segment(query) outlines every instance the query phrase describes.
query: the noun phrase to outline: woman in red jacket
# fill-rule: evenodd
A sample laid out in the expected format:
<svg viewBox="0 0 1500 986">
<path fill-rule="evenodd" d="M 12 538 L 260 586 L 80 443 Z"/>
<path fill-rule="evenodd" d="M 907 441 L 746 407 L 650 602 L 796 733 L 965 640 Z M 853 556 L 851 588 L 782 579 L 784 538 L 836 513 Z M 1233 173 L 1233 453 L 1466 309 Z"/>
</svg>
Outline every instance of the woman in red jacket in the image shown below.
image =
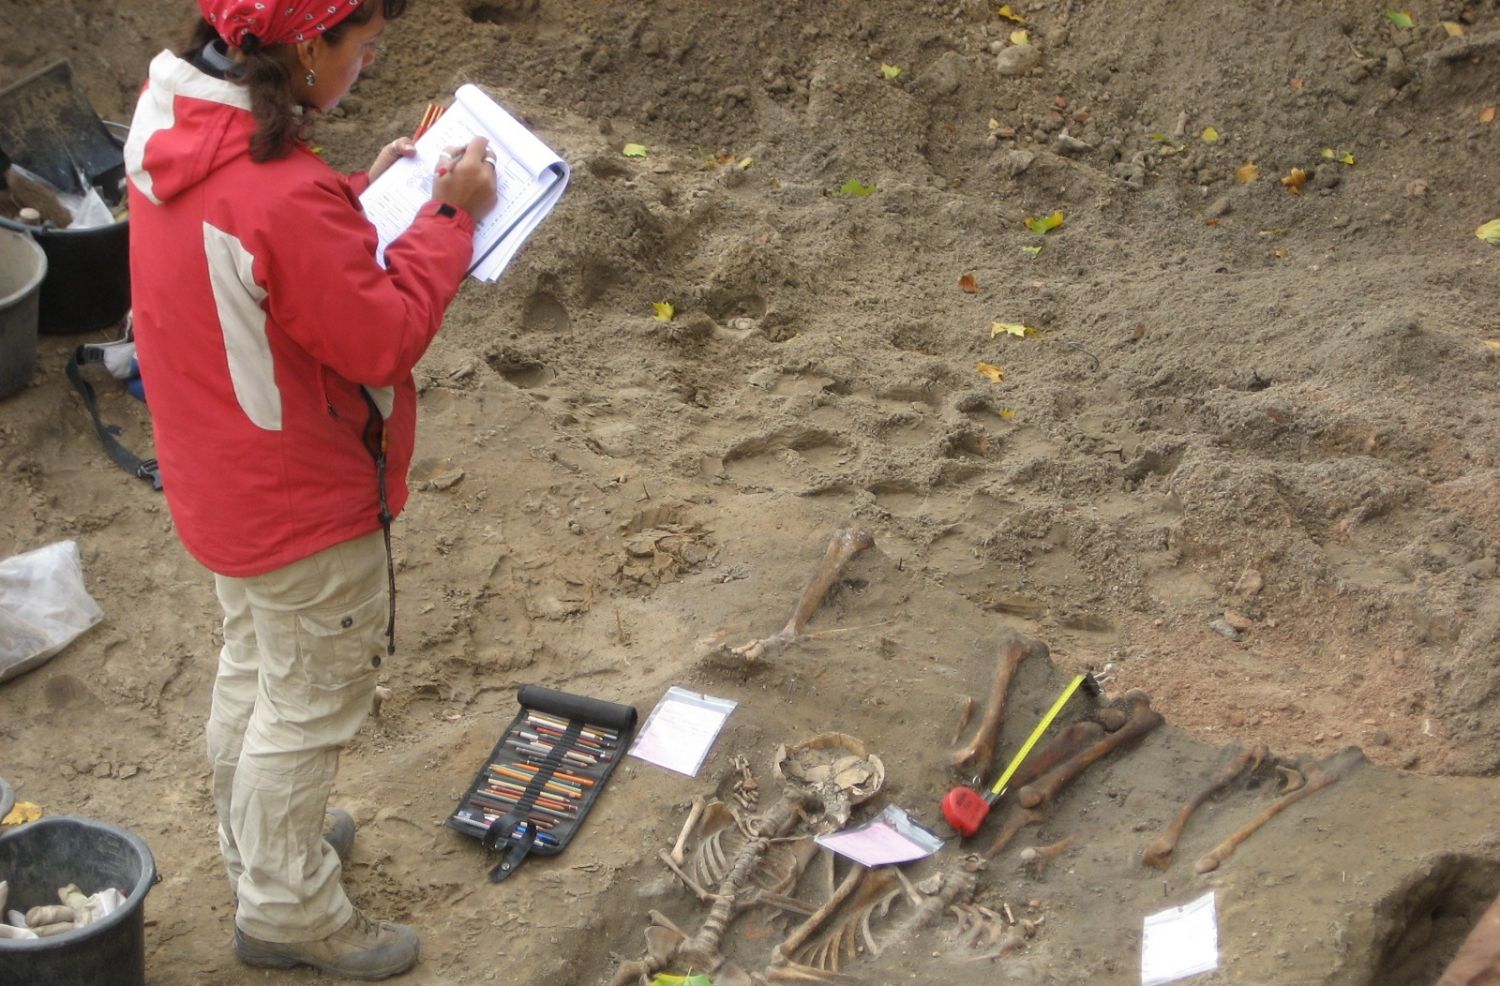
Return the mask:
<svg viewBox="0 0 1500 986">
<path fill-rule="evenodd" d="M 433 338 L 471 260 L 473 220 L 496 202 L 496 175 L 481 138 L 433 177 L 432 199 L 377 264 L 375 234 L 357 199 L 373 177 L 412 149 L 405 140 L 388 145 L 367 174 L 339 175 L 312 152 L 303 135 L 312 113 L 335 107 L 373 58 L 386 22 L 402 13 L 406 0 L 198 0 L 203 16 L 184 52 L 157 55 L 131 125 L 125 154 L 130 181 L 132 312 L 167 501 L 183 544 L 213 573 L 224 614 L 224 634 L 207 731 L 221 846 L 237 900 L 235 951 L 248 964 L 275 967 L 308 964 L 348 978 L 377 979 L 403 972 L 417 960 L 418 940 L 411 928 L 365 919 L 341 887 L 341 854 L 353 839 L 349 817 L 324 841 L 325 811 L 341 748 L 368 712 L 381 656 L 393 652 L 394 601 L 388 523 L 404 504 L 415 426 L 415 390 L 410 372 Z"/>
</svg>

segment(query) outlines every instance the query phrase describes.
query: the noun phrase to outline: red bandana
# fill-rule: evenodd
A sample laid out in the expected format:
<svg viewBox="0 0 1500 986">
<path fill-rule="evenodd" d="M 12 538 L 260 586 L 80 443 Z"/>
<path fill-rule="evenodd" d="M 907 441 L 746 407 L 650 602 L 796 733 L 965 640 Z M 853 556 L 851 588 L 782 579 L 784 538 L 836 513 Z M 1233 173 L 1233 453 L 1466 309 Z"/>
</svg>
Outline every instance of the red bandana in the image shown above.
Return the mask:
<svg viewBox="0 0 1500 986">
<path fill-rule="evenodd" d="M 240 48 L 246 34 L 253 34 L 264 47 L 300 42 L 317 35 L 339 23 L 359 7 L 362 0 L 197 0 L 203 16 L 229 45 Z"/>
</svg>

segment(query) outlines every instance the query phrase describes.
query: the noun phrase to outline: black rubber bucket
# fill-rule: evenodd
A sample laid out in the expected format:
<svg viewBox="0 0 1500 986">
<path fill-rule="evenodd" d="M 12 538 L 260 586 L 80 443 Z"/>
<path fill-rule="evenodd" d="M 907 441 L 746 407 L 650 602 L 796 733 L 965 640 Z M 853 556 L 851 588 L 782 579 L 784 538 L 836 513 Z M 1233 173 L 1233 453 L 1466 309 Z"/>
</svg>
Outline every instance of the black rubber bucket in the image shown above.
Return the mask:
<svg viewBox="0 0 1500 986">
<path fill-rule="evenodd" d="M 40 819 L 0 835 L 0 877 L 10 882 L 10 909 L 58 903 L 57 889 L 71 883 L 88 895 L 113 886 L 127 896 L 125 904 L 111 914 L 83 928 L 52 937 L 30 940 L 0 939 L 0 982 L 8 986 L 84 986 L 89 983 L 116 986 L 145 986 L 144 900 L 156 877 L 154 859 L 144 840 L 126 830 L 98 820 L 62 816 Z"/>
<path fill-rule="evenodd" d="M 47 274 L 41 286 L 37 329 L 44 334 L 72 334 L 100 330 L 119 322 L 130 308 L 129 247 L 129 217 L 110 225 L 80 230 L 31 227 L 0 215 L 0 227 L 31 234 L 47 257 Z M 104 123 L 112 138 L 122 147 L 129 127 L 113 122 Z"/>
</svg>

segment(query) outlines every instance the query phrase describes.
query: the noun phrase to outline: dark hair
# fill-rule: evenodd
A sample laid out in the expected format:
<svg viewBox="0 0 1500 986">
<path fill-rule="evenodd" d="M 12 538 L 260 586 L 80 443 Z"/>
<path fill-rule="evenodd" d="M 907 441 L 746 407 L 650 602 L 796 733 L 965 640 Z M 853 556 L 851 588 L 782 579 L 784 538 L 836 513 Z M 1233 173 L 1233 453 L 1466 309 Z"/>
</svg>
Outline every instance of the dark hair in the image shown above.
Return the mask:
<svg viewBox="0 0 1500 986">
<path fill-rule="evenodd" d="M 296 113 L 298 101 L 294 88 L 292 45 L 263 46 L 253 34 L 246 34 L 240 50 L 245 55 L 241 71 L 236 79 L 248 89 L 256 130 L 251 145 L 251 159 L 261 163 L 283 157 L 290 152 L 311 120 Z M 323 32 L 322 37 L 330 44 L 340 43 L 349 27 L 367 24 L 374 16 L 378 4 L 387 20 L 394 20 L 405 12 L 408 0 L 365 0 L 348 17 Z M 221 40 L 217 30 L 205 20 L 199 19 L 178 55 L 185 58 L 193 58 L 209 44 Z"/>
</svg>

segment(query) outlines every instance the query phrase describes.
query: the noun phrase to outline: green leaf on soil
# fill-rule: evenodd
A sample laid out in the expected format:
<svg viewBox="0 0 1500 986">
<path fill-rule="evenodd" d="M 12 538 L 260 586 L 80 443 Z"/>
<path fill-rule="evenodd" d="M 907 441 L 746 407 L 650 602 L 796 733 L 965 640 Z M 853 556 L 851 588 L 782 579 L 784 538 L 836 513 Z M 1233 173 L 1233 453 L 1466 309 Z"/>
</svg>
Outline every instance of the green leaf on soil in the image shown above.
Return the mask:
<svg viewBox="0 0 1500 986">
<path fill-rule="evenodd" d="M 984 362 L 978 362 L 976 365 L 976 371 L 990 380 L 994 383 L 998 384 L 1003 382 L 1003 369 L 996 365 Z"/>
<path fill-rule="evenodd" d="M 661 302 L 653 302 L 653 308 L 655 312 L 654 319 L 661 322 L 671 322 L 675 316 L 675 306 L 669 302 L 663 301 Z"/>
<path fill-rule="evenodd" d="M 997 12 L 999 16 L 1021 24 L 1027 23 L 1025 18 L 1015 11 L 1010 4 L 1005 4 L 998 8 Z"/>
<path fill-rule="evenodd" d="M 1034 328 L 1018 323 L 1011 323 L 993 322 L 991 329 L 991 338 L 1004 334 L 1021 338 L 1034 337 L 1038 334 Z"/>
<path fill-rule="evenodd" d="M 886 64 L 882 63 L 880 70 L 883 77 L 887 80 L 894 80 L 902 74 L 902 69 L 898 66 Z"/>
<path fill-rule="evenodd" d="M 847 196 L 863 197 L 873 194 L 877 189 L 874 183 L 866 184 L 857 179 L 849 179 L 839 188 L 839 194 Z"/>
<path fill-rule="evenodd" d="M 1215 128 L 1210 126 L 1205 128 L 1201 134 L 1201 139 L 1206 142 L 1213 143 L 1220 141 L 1220 134 Z"/>
<path fill-rule="evenodd" d="M 1385 16 L 1397 27 L 1403 29 L 1411 29 L 1414 25 L 1414 21 L 1409 11 L 1401 11 L 1386 9 Z"/>
<path fill-rule="evenodd" d="M 1043 251 L 1043 244 L 1036 244 L 1020 247 L 1021 252 L 1032 258 L 1036 257 Z"/>
<path fill-rule="evenodd" d="M 647 149 L 644 145 L 635 143 L 628 143 L 624 145 L 622 152 L 624 156 L 642 158 L 646 157 L 648 153 Z"/>
<path fill-rule="evenodd" d="M 1064 221 L 1064 212 L 1056 211 L 1043 218 L 1026 217 L 1025 222 L 1026 226 L 1034 233 L 1038 235 L 1045 235 L 1050 231 L 1062 225 Z"/>
<path fill-rule="evenodd" d="M 1500 218 L 1486 223 L 1476 229 L 1475 235 L 1486 242 L 1491 244 L 1500 245 Z"/>
</svg>

